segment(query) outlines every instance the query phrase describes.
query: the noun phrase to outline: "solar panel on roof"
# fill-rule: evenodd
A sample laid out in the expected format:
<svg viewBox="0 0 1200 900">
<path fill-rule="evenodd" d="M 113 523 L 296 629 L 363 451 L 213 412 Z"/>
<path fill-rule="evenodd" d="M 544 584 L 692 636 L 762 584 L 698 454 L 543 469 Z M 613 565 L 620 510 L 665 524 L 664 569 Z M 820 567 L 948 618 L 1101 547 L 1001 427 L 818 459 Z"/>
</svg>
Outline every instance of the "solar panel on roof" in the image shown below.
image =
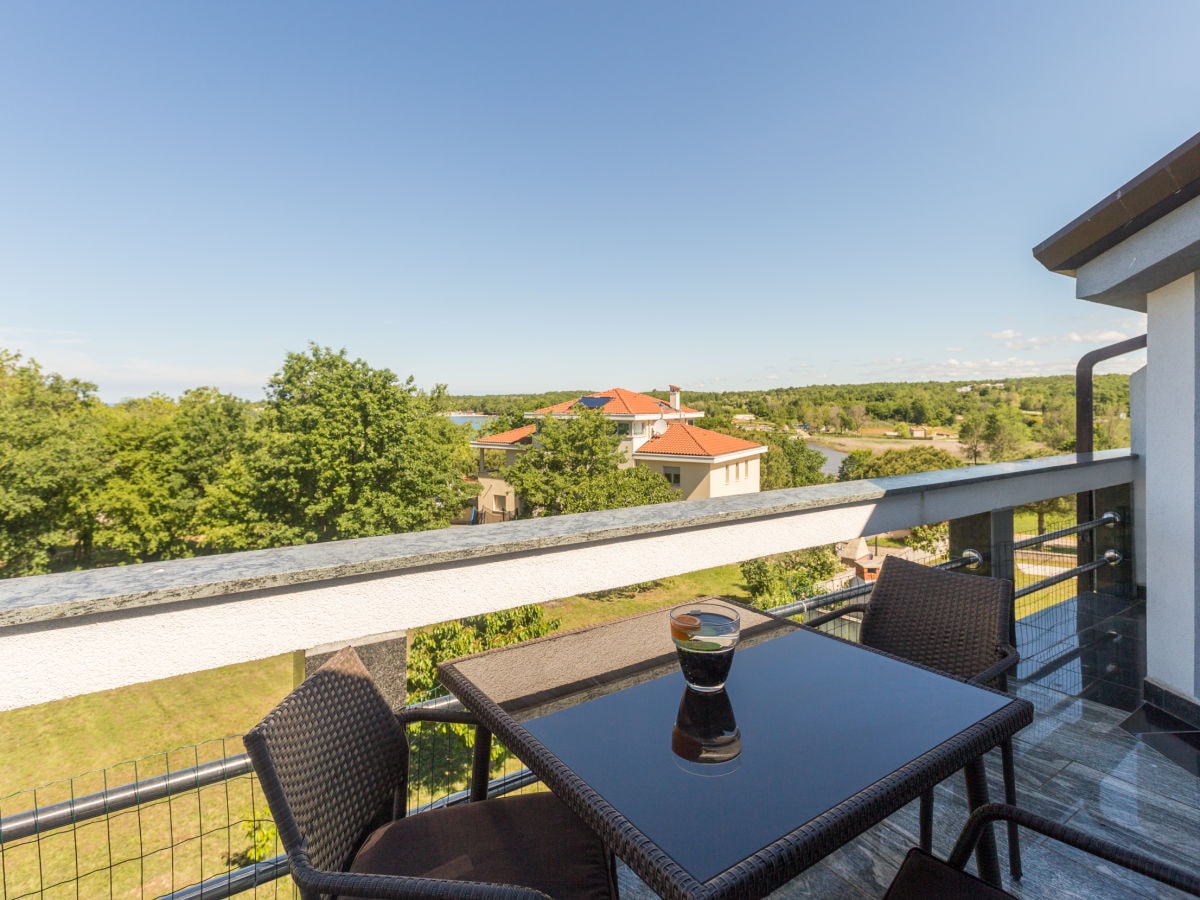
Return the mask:
<svg viewBox="0 0 1200 900">
<path fill-rule="evenodd" d="M 606 405 L 612 398 L 608 397 L 584 397 L 579 399 L 578 403 L 589 409 L 599 409 Z"/>
</svg>

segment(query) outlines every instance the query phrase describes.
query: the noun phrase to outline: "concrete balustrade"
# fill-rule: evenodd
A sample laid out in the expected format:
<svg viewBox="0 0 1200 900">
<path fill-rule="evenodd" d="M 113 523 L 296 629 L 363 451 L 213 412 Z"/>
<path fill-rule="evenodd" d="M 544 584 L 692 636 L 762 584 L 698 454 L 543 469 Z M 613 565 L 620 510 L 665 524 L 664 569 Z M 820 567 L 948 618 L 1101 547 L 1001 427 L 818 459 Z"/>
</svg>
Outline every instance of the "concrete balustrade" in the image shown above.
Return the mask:
<svg viewBox="0 0 1200 900">
<path fill-rule="evenodd" d="M 1007 508 L 1037 500 L 1128 483 L 1134 479 L 1135 459 L 1128 450 L 1117 450 L 670 504 L 51 575 L 0 581 L 0 709 L 7 709 L 392 632 L 402 632 L 428 624 L 652 580 L 777 553 Z"/>
</svg>

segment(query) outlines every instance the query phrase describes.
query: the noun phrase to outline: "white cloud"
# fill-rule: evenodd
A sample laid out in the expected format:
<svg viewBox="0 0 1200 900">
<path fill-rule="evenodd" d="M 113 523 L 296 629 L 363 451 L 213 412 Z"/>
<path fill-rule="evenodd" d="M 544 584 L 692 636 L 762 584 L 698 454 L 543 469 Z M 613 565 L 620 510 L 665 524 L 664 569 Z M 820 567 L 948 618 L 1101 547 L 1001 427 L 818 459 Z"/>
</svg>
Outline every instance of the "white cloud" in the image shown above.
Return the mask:
<svg viewBox="0 0 1200 900">
<path fill-rule="evenodd" d="M 1126 339 L 1129 335 L 1116 330 L 1095 330 L 1086 332 L 1070 331 L 1063 334 L 1025 337 L 1018 331 L 1008 329 L 1001 331 L 989 333 L 989 337 L 1001 341 L 1006 349 L 1017 351 L 1031 351 L 1058 344 L 1090 344 L 1102 346 Z"/>
</svg>

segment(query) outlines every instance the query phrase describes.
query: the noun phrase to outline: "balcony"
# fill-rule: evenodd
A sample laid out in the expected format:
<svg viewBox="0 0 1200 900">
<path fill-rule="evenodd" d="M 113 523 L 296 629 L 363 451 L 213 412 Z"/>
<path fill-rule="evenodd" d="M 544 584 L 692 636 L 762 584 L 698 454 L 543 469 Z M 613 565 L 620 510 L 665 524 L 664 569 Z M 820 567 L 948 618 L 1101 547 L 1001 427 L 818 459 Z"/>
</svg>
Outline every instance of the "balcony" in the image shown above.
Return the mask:
<svg viewBox="0 0 1200 900">
<path fill-rule="evenodd" d="M 0 583 L 0 658 L 6 660 L 0 707 L 9 709 L 78 694 L 386 633 L 391 636 L 426 624 L 675 575 L 725 563 L 933 522 L 952 521 L 952 544 L 972 543 L 996 569 L 1013 565 L 1012 506 L 1087 491 L 1100 503 L 1124 498 L 1123 521 L 1129 522 L 1139 460 L 1130 451 L 1109 451 L 700 501 L 40 577 Z M 1011 690 L 1035 703 L 1037 718 L 1016 740 L 1019 797 L 1035 811 L 1103 833 L 1114 827 L 1160 858 L 1191 866 L 1200 855 L 1200 780 L 1186 735 L 1136 734 L 1122 726 L 1141 698 L 1146 670 L 1145 604 L 1133 585 L 1137 559 L 1127 553 L 1118 567 L 1098 563 L 1079 579 L 1061 580 L 1045 610 L 1018 612 L 1017 635 L 1025 660 Z M 915 803 L 807 872 L 780 893 L 789 896 L 878 896 L 918 833 Z M 1024 896 L 1138 896 L 1155 888 L 1031 837 L 1025 843 L 1026 877 L 1009 888 Z M 162 834 L 162 851 L 145 851 L 130 864 L 152 870 L 148 860 L 161 852 L 170 858 L 166 875 L 132 890 L 134 896 L 222 896 L 266 878 L 254 893 L 271 894 L 284 886 L 277 863 L 245 867 L 231 886 L 221 864 L 189 865 L 174 858 L 196 856 L 205 840 Z M 42 804 L 30 791 L 0 801 L 4 899 L 26 896 L 17 869 L 38 856 L 38 841 L 74 841 L 94 823 L 70 825 L 38 835 L 26 813 Z M 934 850 L 944 855 L 966 814 L 960 778 L 939 787 Z M 111 863 L 86 876 L 82 861 L 74 880 L 35 883 L 33 892 L 90 894 L 119 868 Z M 193 754 L 211 780 L 229 785 L 215 760 L 240 753 L 237 740 Z M 1138 547 L 1137 525 L 1099 527 L 1093 554 L 1102 556 L 1109 543 Z M 171 818 L 152 812 L 155 798 L 133 795 L 133 812 L 168 832 Z M 174 789 L 158 783 L 159 797 L 205 792 L 188 775 Z M 798 760 L 793 777 L 820 777 L 820 761 Z M 625 897 L 647 895 L 628 871 L 621 872 Z M 68 798 L 100 790 L 82 782 L 69 788 Z M 58 809 L 66 823 L 81 816 L 68 802 Z M 138 779 L 121 774 L 108 777 L 105 787 Z M 172 758 L 159 767 L 165 772 L 181 768 Z"/>
</svg>

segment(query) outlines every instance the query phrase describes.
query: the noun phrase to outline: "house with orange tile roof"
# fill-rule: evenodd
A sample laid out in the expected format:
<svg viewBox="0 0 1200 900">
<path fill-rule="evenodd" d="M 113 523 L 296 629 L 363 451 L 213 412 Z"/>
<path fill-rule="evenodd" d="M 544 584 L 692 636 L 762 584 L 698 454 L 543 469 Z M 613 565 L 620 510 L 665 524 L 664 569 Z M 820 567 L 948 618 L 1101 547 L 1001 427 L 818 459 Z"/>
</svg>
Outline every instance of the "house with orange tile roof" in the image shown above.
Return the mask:
<svg viewBox="0 0 1200 900">
<path fill-rule="evenodd" d="M 680 404 L 681 388 L 676 385 L 669 385 L 669 399 L 665 401 L 654 397 L 620 388 L 599 392 L 526 413 L 526 418 L 541 418 L 545 416 L 566 419 L 577 417 L 583 410 L 597 410 L 616 427 L 622 439 L 621 448 L 632 465 L 632 454 L 673 422 L 690 422 L 704 416 L 703 412 Z"/>
<path fill-rule="evenodd" d="M 525 413 L 526 418 L 539 419 L 549 416 L 560 419 L 573 419 L 588 410 L 598 411 L 617 427 L 627 466 L 643 465 L 661 474 L 680 491 L 684 500 L 758 492 L 760 483 L 760 457 L 769 449 L 764 445 L 698 427 L 691 423 L 705 414 L 681 403 L 681 388 L 671 384 L 668 401 L 621 388 L 614 388 Z M 504 520 L 515 514 L 517 500 L 511 488 L 486 467 L 487 451 L 503 451 L 506 467 L 536 440 L 536 423 L 474 440 L 469 446 L 479 451 L 479 480 L 482 489 L 474 507 L 473 521 L 484 522 Z"/>
<path fill-rule="evenodd" d="M 686 500 L 758 492 L 760 488 L 760 460 L 767 447 L 758 443 L 680 422 L 672 422 L 661 432 L 643 444 L 632 455 L 634 462 L 658 472 L 681 491 Z"/>
</svg>

